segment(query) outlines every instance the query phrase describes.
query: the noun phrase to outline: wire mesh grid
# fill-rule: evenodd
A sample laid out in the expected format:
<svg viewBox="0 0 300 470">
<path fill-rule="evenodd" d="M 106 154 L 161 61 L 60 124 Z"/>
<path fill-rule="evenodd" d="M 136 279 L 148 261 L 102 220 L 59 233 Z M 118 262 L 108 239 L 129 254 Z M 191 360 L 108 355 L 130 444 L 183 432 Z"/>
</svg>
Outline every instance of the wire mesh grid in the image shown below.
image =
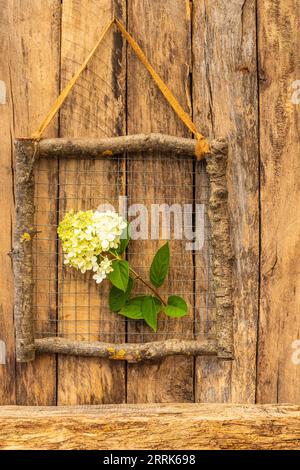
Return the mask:
<svg viewBox="0 0 300 470">
<path fill-rule="evenodd" d="M 35 177 L 35 221 L 37 233 L 33 244 L 34 266 L 34 307 L 35 333 L 37 338 L 56 336 L 83 341 L 130 342 L 141 342 L 170 339 L 195 339 L 215 337 L 215 304 L 212 284 L 211 253 L 207 207 L 209 192 L 208 181 L 204 162 L 196 162 L 191 158 L 181 158 L 170 155 L 141 154 L 106 158 L 74 158 L 42 159 L 37 163 Z M 67 211 L 72 210 L 104 209 L 113 208 L 119 212 L 127 206 L 128 218 L 135 228 L 136 238 L 129 243 L 126 256 L 133 267 L 146 279 L 149 275 L 149 268 L 154 254 L 165 238 L 170 240 L 171 264 L 168 278 L 158 292 L 165 298 L 172 294 L 184 297 L 189 306 L 189 315 L 180 319 L 171 319 L 160 313 L 158 330 L 155 334 L 143 321 L 130 320 L 110 311 L 108 303 L 109 282 L 105 281 L 97 286 L 90 273 L 83 274 L 63 264 L 63 255 L 60 242 L 57 236 L 57 225 Z M 202 231 L 198 248 L 191 249 L 191 238 L 198 234 Z M 134 292 L 138 294 L 146 293 L 145 287 L 137 281 Z M 201 220 L 196 218 L 203 213 Z"/>
</svg>

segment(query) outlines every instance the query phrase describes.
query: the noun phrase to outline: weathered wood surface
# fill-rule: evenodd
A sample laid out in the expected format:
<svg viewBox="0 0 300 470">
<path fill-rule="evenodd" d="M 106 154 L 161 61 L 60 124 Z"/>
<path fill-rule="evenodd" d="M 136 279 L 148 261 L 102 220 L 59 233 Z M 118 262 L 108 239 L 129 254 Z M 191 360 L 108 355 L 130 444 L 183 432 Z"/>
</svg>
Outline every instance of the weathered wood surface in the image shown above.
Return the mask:
<svg viewBox="0 0 300 470">
<path fill-rule="evenodd" d="M 171 404 L 169 405 L 133 405 L 77 407 L 0 407 L 0 448 L 7 450 L 19 449 L 82 450 L 147 449 L 176 450 L 180 449 L 203 450 L 280 450 L 300 450 L 300 406 L 276 405 L 233 405 L 191 404 Z"/>
<path fill-rule="evenodd" d="M 134 0 L 128 3 L 127 19 L 128 29 L 162 78 L 186 111 L 190 113 L 190 103 L 189 76 L 191 61 L 191 30 L 189 9 L 186 2 L 168 0 L 160 2 Z M 168 156 L 154 152 L 152 161 L 141 162 L 137 159 L 128 162 L 128 174 L 127 183 L 129 203 L 144 203 L 150 212 L 151 204 L 163 203 L 167 204 L 189 202 L 193 199 L 193 161 L 167 160 Z M 183 123 L 179 120 L 131 49 L 128 48 L 127 84 L 127 134 L 155 132 L 191 137 Z M 164 359 L 151 364 L 128 365 L 127 378 L 127 399 L 129 403 L 140 402 L 193 401 L 193 358 L 179 357 Z M 190 307 L 189 315 L 172 323 L 160 323 L 158 330 L 159 339 L 163 339 L 164 332 L 168 334 L 168 338 L 193 339 L 193 263 L 191 251 L 186 251 L 181 241 L 171 240 L 171 264 L 170 275 L 160 292 L 182 294 Z M 162 242 L 156 244 L 151 240 L 135 240 L 128 250 L 129 261 L 132 265 L 144 270 L 146 276 L 155 251 Z M 139 327 L 130 325 L 128 329 L 128 341 L 133 342 L 142 337 Z M 150 330 L 146 327 L 143 334 L 144 341 L 154 340 Z M 181 279 L 186 279 L 184 287 Z M 145 253 L 143 257 L 139 256 L 141 252 Z"/>
<path fill-rule="evenodd" d="M 257 101 L 256 30 L 256 0 L 236 0 L 228 2 L 217 0 L 211 2 L 204 0 L 193 3 L 193 115 L 200 132 L 209 137 L 221 136 L 227 139 L 229 144 L 229 155 L 227 171 L 231 220 L 233 252 L 235 256 L 233 280 L 235 361 L 227 364 L 213 359 L 198 358 L 196 365 L 196 400 L 207 402 L 255 402 L 255 396 L 257 316 L 258 316 L 259 238 L 258 170 Z"/>
<path fill-rule="evenodd" d="M 60 133 L 62 137 L 92 138 L 111 137 L 125 134 L 125 83 L 126 63 L 125 46 L 120 33 L 110 31 L 62 107 L 60 115 Z M 107 403 L 118 403 L 125 401 L 125 373 L 124 364 L 112 363 L 105 359 L 60 356 L 59 360 L 58 381 L 58 404 Z M 77 2 L 65 0 L 62 5 L 61 58 L 61 80 L 63 88 L 94 46 L 103 28 L 115 14 L 123 20 L 125 16 L 125 0 L 87 0 Z M 111 314 L 107 308 L 108 285 L 99 287 L 93 282 L 87 283 L 80 273 L 64 271 L 64 282 L 59 279 L 59 313 L 61 331 L 67 339 L 90 340 L 107 340 L 110 326 Z M 115 167 L 111 161 L 82 161 L 69 159 L 60 159 L 60 197 L 59 218 L 61 219 L 66 210 L 96 209 L 100 202 L 115 204 L 118 191 L 115 178 L 111 184 L 108 174 L 114 174 Z M 116 319 L 112 334 L 117 331 L 120 343 L 124 338 L 124 322 L 120 321 L 119 327 Z"/>
<path fill-rule="evenodd" d="M 2 2 L 1 17 L 1 30 L 5 27 L 7 36 L 4 42 L 7 48 L 1 49 L 1 58 L 3 50 L 3 59 L 9 73 L 6 77 L 7 81 L 9 113 L 10 114 L 9 131 L 6 142 L 5 172 L 1 167 L 1 175 L 5 175 L 6 180 L 0 188 L 4 191 L 5 203 L 0 206 L 7 209 L 3 213 L 4 233 L 11 239 L 12 219 L 9 215 L 9 206 L 12 202 L 13 194 L 13 185 L 11 179 L 14 164 L 12 160 L 13 152 L 12 144 L 15 136 L 28 135 L 33 131 L 58 92 L 59 44 L 60 0 L 44 3 L 37 0 L 31 1 L 26 1 Z M 5 365 L 0 365 L 1 369 L 6 369 L 12 380 L 16 371 L 16 399 L 18 404 L 54 404 L 56 379 L 55 366 L 55 357 L 45 356 L 29 364 L 12 365 L 10 352 L 10 358 Z M 8 332 L 8 322 L 12 320 L 12 308 L 8 310 L 7 297 L 14 294 L 10 279 L 10 262 L 4 261 L 3 268 L 3 274 L 8 283 L 1 283 L 6 292 L 0 299 L 3 306 L 5 331 Z M 56 161 L 48 162 L 41 163 L 45 177 L 51 179 L 55 169 Z M 52 137 L 56 135 L 56 121 L 47 132 L 46 136 Z M 38 223 L 49 224 L 49 214 L 38 217 Z M 13 341 L 12 337 L 6 339 L 8 352 Z M 8 253 L 11 248 L 4 242 L 1 246 Z M 8 384 L 4 383 L 5 390 L 4 395 L 9 391 Z M 3 403 L 11 401 L 4 396 Z M 43 255 L 39 260 L 43 264 Z M 51 190 L 47 196 L 51 197 Z"/>
<path fill-rule="evenodd" d="M 74 341 L 62 338 L 43 338 L 35 341 L 36 351 L 43 353 L 47 352 L 81 356 L 100 357 L 120 361 L 127 361 L 130 363 L 135 363 L 147 360 L 157 360 L 168 356 L 179 355 L 215 355 L 219 352 L 215 340 L 189 341 L 170 340 L 162 341 L 155 341 L 147 343 L 104 343 L 96 342 Z"/>
<path fill-rule="evenodd" d="M 180 2 L 176 0 L 165 5 L 169 14 L 157 21 L 158 33 L 152 20 L 153 2 L 129 2 L 129 28 L 167 81 L 184 106 L 188 101 L 186 67 L 190 50 L 183 18 L 188 16 L 192 4 L 193 73 L 190 77 L 193 87 L 193 114 L 200 131 L 205 135 L 228 137 L 231 146 L 228 171 L 235 260 L 235 325 L 234 332 L 236 359 L 234 364 L 216 362 L 214 358 L 198 358 L 196 362 L 195 392 L 197 401 L 255 401 L 257 318 L 259 265 L 258 260 L 258 215 L 257 98 L 256 80 L 260 82 L 261 199 L 262 223 L 261 313 L 258 350 L 257 401 L 299 401 L 299 365 L 293 363 L 293 342 L 299 338 L 298 292 L 299 278 L 297 269 L 299 228 L 296 217 L 299 210 L 298 164 L 296 160 L 299 153 L 298 126 L 300 105 L 292 102 L 293 82 L 299 79 L 299 22 L 297 0 L 257 2 L 260 71 L 256 69 L 255 38 L 257 29 L 254 0 Z M 4 281 L 0 285 L 0 341 L 4 338 L 6 349 L 6 365 L 0 365 L 0 403 L 43 404 L 54 404 L 56 399 L 56 380 L 55 357 L 40 356 L 33 364 L 15 366 L 14 350 L 12 265 L 8 253 L 11 249 L 13 213 L 13 172 L 12 143 L 14 137 L 31 135 L 59 92 L 61 1 L 46 2 L 21 0 L 10 2 L 0 0 L 1 12 L 0 34 L 1 38 L 0 63 L 2 73 L 0 79 L 0 120 L 2 132 L 0 186 L 1 217 L 6 227 L 0 232 L 1 268 Z M 63 26 L 63 82 L 75 70 L 94 44 L 103 25 L 112 14 L 111 0 L 76 2 L 64 0 L 64 12 L 69 11 Z M 152 83 L 148 92 L 149 77 L 147 72 L 139 78 L 141 64 L 136 76 L 134 66 L 129 67 L 132 102 L 128 109 L 134 109 L 138 84 L 141 90 L 139 110 L 128 116 L 130 132 L 166 132 L 185 136 L 183 128 L 170 128 L 176 118 Z M 112 375 L 96 361 L 93 367 L 72 367 L 58 375 L 60 386 L 59 399 L 61 403 L 124 400 L 124 389 L 119 396 L 116 389 L 107 397 Z M 90 137 L 100 114 L 108 123 L 111 110 L 99 100 L 97 76 L 84 81 L 72 113 L 72 94 L 62 127 L 65 136 Z M 189 377 L 191 369 L 189 365 L 186 373 L 170 371 L 169 375 L 180 377 L 172 390 L 168 390 L 169 376 L 155 367 L 143 372 L 144 382 L 151 383 L 149 393 L 137 386 L 139 374 L 133 374 L 134 382 L 129 394 L 130 400 L 192 399 L 191 378 L 183 388 L 182 377 Z M 56 184 L 56 163 L 40 159 L 39 168 L 44 170 L 50 185 L 40 196 L 49 197 Z M 112 61 L 113 67 L 125 70 L 123 56 L 121 61 Z M 89 114 L 81 110 L 83 101 L 92 103 Z M 46 136 L 57 136 L 57 121 Z M 67 77 L 65 62 L 66 54 L 71 60 Z M 176 24 L 176 39 L 171 35 L 173 20 Z M 103 65 L 96 65 L 96 74 L 103 73 Z M 47 216 L 39 215 L 41 223 L 47 223 Z M 145 110 L 151 107 L 151 111 L 144 122 Z M 123 123 L 116 135 L 126 131 Z M 46 203 L 40 203 L 42 210 L 46 209 Z M 101 393 L 107 383 L 105 397 Z M 205 300 L 204 289 L 200 301 Z M 106 136 L 99 132 L 94 137 Z"/>
<path fill-rule="evenodd" d="M 1 218 L 3 230 L 0 231 L 0 258 L 2 282 L 0 284 L 0 352 L 1 356 L 0 371 L 0 405 L 7 404 L 14 404 L 16 399 L 15 380 L 15 352 L 14 335 L 13 312 L 13 281 L 12 264 L 11 259 L 8 255 L 12 248 L 12 237 L 14 213 L 13 182 L 13 155 L 12 132 L 14 124 L 13 96 L 12 92 L 11 71 L 7 58 L 10 53 L 10 47 L 11 15 L 9 3 L 5 0 L 0 0 L 1 15 L 0 28 L 0 40 L 1 44 L 0 53 L 0 65 L 1 73 L 0 82 L 1 90 L 0 113 L 1 138 L 0 155 L 0 196 Z"/>
<path fill-rule="evenodd" d="M 260 99 L 261 209 L 261 291 L 258 356 L 257 397 L 259 402 L 289 401 L 299 403 L 300 399 L 300 367 L 299 363 L 300 337 L 300 272 L 299 268 L 300 246 L 299 242 L 300 236 L 299 202 L 300 198 L 300 169 L 299 162 L 300 148 L 299 131 L 300 113 L 299 84 L 293 82 L 300 79 L 300 63 L 299 59 L 300 41 L 300 15 L 299 2 L 295 0 L 280 2 L 267 1 L 258 2 L 259 68 Z"/>
</svg>

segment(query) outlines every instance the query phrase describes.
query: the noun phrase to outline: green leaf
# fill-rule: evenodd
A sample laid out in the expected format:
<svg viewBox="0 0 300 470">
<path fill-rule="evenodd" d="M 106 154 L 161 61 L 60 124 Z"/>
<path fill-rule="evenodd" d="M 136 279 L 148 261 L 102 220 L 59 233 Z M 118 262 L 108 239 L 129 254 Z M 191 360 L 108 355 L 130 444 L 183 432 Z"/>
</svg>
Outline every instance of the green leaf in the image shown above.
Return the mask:
<svg viewBox="0 0 300 470">
<path fill-rule="evenodd" d="M 124 228 L 120 238 L 120 243 L 117 249 L 111 250 L 118 255 L 122 255 L 125 251 L 127 247 L 130 240 L 130 227 L 128 222 L 127 221 L 127 226 Z"/>
<path fill-rule="evenodd" d="M 155 255 L 150 268 L 150 279 L 152 283 L 155 287 L 160 287 L 163 283 L 167 276 L 169 268 L 170 254 L 169 243 L 167 242 L 160 248 Z"/>
<path fill-rule="evenodd" d="M 153 298 L 157 306 L 158 310 L 159 313 L 161 310 L 162 302 L 158 297 L 153 296 Z"/>
<path fill-rule="evenodd" d="M 167 306 L 163 306 L 165 307 L 163 309 L 166 314 L 167 315 L 171 317 L 182 317 L 186 315 L 188 311 L 188 307 L 185 301 L 182 297 L 178 296 L 169 296 Z"/>
<path fill-rule="evenodd" d="M 124 292 L 116 287 L 112 286 L 109 293 L 109 304 L 110 308 L 113 312 L 117 312 L 124 306 L 130 295 L 133 285 L 133 279 L 129 277 L 128 285 L 126 291 Z"/>
<path fill-rule="evenodd" d="M 147 324 L 156 332 L 157 330 L 157 316 L 160 310 L 161 304 L 159 300 L 160 299 L 155 298 L 152 296 L 145 296 L 141 304 L 141 311 L 144 319 Z"/>
<path fill-rule="evenodd" d="M 129 279 L 129 265 L 127 261 L 125 260 L 113 260 L 112 265 L 113 271 L 108 274 L 108 278 L 114 286 L 121 290 L 125 293 L 127 288 Z"/>
<path fill-rule="evenodd" d="M 142 301 L 144 297 L 135 297 L 133 298 L 128 300 L 118 313 L 131 319 L 143 319 L 143 316 L 141 311 L 141 307 Z"/>
</svg>

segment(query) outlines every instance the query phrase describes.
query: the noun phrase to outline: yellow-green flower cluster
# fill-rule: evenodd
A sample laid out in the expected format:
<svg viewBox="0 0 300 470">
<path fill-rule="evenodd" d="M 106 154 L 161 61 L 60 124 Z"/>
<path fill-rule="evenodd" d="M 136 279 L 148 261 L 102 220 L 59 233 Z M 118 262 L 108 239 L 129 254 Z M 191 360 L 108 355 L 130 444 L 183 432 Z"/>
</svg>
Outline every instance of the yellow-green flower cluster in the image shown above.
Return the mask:
<svg viewBox="0 0 300 470">
<path fill-rule="evenodd" d="M 111 260 L 106 256 L 103 253 L 119 246 L 121 233 L 127 225 L 123 218 L 113 211 L 100 212 L 91 210 L 75 212 L 72 210 L 67 213 L 59 224 L 57 232 L 62 242 L 62 246 L 64 254 L 64 263 L 73 267 L 84 273 L 89 270 L 95 271 L 94 278 L 98 284 L 104 279 L 108 273 L 112 271 Z"/>
</svg>

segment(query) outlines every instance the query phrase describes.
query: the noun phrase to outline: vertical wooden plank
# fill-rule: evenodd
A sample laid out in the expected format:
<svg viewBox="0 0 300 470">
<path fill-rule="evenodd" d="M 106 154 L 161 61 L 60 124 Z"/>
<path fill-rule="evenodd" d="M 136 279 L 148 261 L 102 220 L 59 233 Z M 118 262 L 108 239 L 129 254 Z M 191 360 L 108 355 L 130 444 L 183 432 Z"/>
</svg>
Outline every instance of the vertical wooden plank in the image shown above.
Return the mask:
<svg viewBox="0 0 300 470">
<path fill-rule="evenodd" d="M 300 179 L 299 155 L 300 151 L 299 134 L 300 110 L 299 89 L 300 69 L 299 53 L 300 45 L 300 15 L 299 2 L 295 0 L 277 1 L 266 0 L 259 3 L 258 15 L 259 39 L 260 116 L 261 189 L 261 304 L 259 330 L 257 398 L 258 402 L 300 402 L 300 367 L 297 360 L 299 347 L 300 331 L 300 319 L 299 312 L 300 298 L 299 245 L 300 229 L 299 217 Z"/>
<path fill-rule="evenodd" d="M 254 402 L 255 398 L 257 317 L 258 303 L 258 229 L 258 155 L 257 142 L 256 9 L 255 0 L 233 0 L 232 2 L 200 0 L 193 2 L 193 108 L 195 121 L 201 131 L 208 136 L 221 136 L 228 139 L 230 149 L 228 171 L 229 204 L 231 213 L 233 250 L 235 255 L 234 270 L 234 299 L 235 311 L 234 326 L 235 360 L 232 364 L 214 359 L 198 358 L 196 365 L 196 400 L 207 402 Z M 198 176 L 200 186 L 203 182 L 203 176 Z"/>
<path fill-rule="evenodd" d="M 47 2 L 20 0 L 9 4 L 10 24 L 10 49 L 8 57 L 11 77 L 11 95 L 14 119 L 13 123 L 12 136 L 27 136 L 34 131 L 57 95 L 58 89 L 59 39 L 60 17 L 60 1 L 56 0 Z M 55 357 L 46 356 L 31 363 L 17 365 L 17 403 L 30 405 L 55 404 L 56 396 L 56 364 Z M 52 180 L 56 172 L 56 162 L 43 162 L 39 167 L 48 181 Z M 48 214 L 44 212 L 36 221 L 46 227 L 49 223 Z M 56 136 L 57 127 L 54 123 L 47 132 L 47 136 Z M 42 254 L 40 260 L 42 266 L 46 259 Z M 52 193 L 50 187 L 45 194 L 49 197 Z M 41 276 L 45 275 L 45 269 L 41 268 Z M 48 312 L 44 311 L 41 316 L 46 314 L 48 317 Z M 39 291 L 39 282 L 38 280 L 36 286 Z M 41 245 L 45 246 L 45 242 L 41 241 Z"/>
<path fill-rule="evenodd" d="M 68 137 L 94 137 L 115 136 L 125 133 L 125 45 L 119 32 L 112 30 L 108 34 L 62 108 L 60 124 L 61 136 Z M 64 270 L 63 279 L 59 278 L 59 308 L 60 332 L 66 337 L 81 340 L 111 340 L 116 329 L 119 341 L 124 341 L 124 323 L 121 318 L 115 323 L 111 323 L 116 316 L 108 310 L 108 284 L 99 286 L 91 279 L 89 283 L 82 274 Z M 125 364 L 94 358 L 59 357 L 58 384 L 58 404 L 109 403 L 125 402 Z M 116 14 L 122 21 L 126 20 L 126 1 L 89 0 L 81 1 L 65 0 L 63 4 L 61 61 L 62 67 L 62 87 L 69 80 L 94 46 L 106 24 Z M 60 159 L 60 196 L 61 200 L 59 215 L 61 219 L 66 210 L 91 209 L 95 210 L 100 202 L 115 205 L 118 187 L 116 177 L 116 163 L 110 161 L 86 161 L 72 160 L 67 162 Z"/>
<path fill-rule="evenodd" d="M 8 254 L 11 250 L 12 246 L 12 231 L 14 212 L 13 185 L 13 144 L 12 139 L 13 125 L 13 104 L 11 92 L 10 77 L 10 69 L 8 60 L 9 54 L 9 34 L 11 26 L 11 17 L 9 13 L 9 6 L 7 1 L 3 0 L 0 3 L 1 14 L 0 27 L 0 39 L 1 43 L 0 60 L 0 126 L 2 130 L 2 142 L 0 150 L 0 208 L 1 220 L 4 227 L 0 234 L 0 258 L 2 278 L 0 285 L 0 391 L 0 405 L 11 404 L 15 404 L 15 367 L 13 315 L 13 286 L 12 265 L 11 260 Z"/>
<path fill-rule="evenodd" d="M 185 109 L 190 112 L 189 74 L 190 70 L 190 15 L 189 2 L 178 0 L 169 0 L 158 2 L 132 0 L 128 5 L 128 28 L 141 47 L 156 70 L 166 82 Z M 142 153 L 135 162 L 129 160 L 127 182 L 129 204 L 144 203 L 150 212 L 151 204 L 191 203 L 193 199 L 193 164 L 192 160 L 178 161 L 170 156 L 155 154 L 144 159 Z M 166 402 L 177 401 L 184 402 L 193 400 L 193 358 L 183 357 L 171 357 L 160 361 L 136 365 L 128 365 L 127 374 L 127 402 Z M 130 49 L 128 59 L 128 122 L 128 134 L 143 132 L 160 132 L 184 136 L 190 135 L 164 99 L 149 76 Z M 162 316 L 157 335 L 153 334 L 149 328 L 128 324 L 128 341 L 162 339 L 166 337 L 193 338 L 193 266 L 192 251 L 186 251 L 183 241 L 171 241 L 171 265 L 170 276 L 161 291 L 165 297 L 167 293 L 182 294 L 190 305 L 190 312 L 188 318 L 172 320 Z M 147 277 L 150 264 L 156 248 L 163 243 L 156 243 L 151 240 L 134 240 L 129 247 L 129 261 L 139 270 L 144 272 Z"/>
</svg>

